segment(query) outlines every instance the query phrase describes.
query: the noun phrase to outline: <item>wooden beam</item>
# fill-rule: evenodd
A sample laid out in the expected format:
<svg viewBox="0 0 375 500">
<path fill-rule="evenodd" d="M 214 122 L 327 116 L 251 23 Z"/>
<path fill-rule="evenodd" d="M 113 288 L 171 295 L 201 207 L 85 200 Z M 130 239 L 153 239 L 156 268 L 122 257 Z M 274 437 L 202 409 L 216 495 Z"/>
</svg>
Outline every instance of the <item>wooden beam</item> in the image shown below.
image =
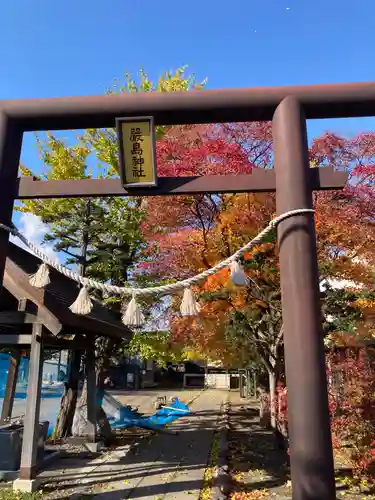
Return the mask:
<svg viewBox="0 0 375 500">
<path fill-rule="evenodd" d="M 41 323 L 35 315 L 21 311 L 0 311 L 0 325 L 19 325 L 26 324 Z"/>
<path fill-rule="evenodd" d="M 32 199 L 78 197 L 119 196 L 131 195 L 138 196 L 177 195 L 211 193 L 273 192 L 276 188 L 275 177 L 275 170 L 258 168 L 248 174 L 232 175 L 218 175 L 187 177 L 159 177 L 158 186 L 151 188 L 132 188 L 124 189 L 119 179 L 95 179 L 73 180 L 50 180 L 44 181 L 36 180 L 32 177 L 22 177 L 18 179 L 18 193 L 15 198 L 22 199 Z M 330 189 L 343 189 L 349 176 L 346 172 L 338 172 L 329 167 L 322 168 L 312 168 L 310 173 L 313 189 L 319 190 Z"/>
<path fill-rule="evenodd" d="M 308 118 L 340 118 L 366 116 L 375 116 L 375 82 L 356 82 L 328 84 L 228 89 L 215 89 L 185 92 L 140 92 L 94 96 L 86 96 L 8 100 L 0 101 L 0 111 L 23 131 L 54 130 L 61 130 L 114 127 L 116 117 L 153 116 L 157 125 L 245 122 L 271 120 L 275 109 L 286 96 L 294 96 L 302 105 Z"/>
<path fill-rule="evenodd" d="M 8 373 L 4 399 L 2 409 L 1 415 L 0 424 L 3 424 L 7 422 L 11 419 L 14 401 L 14 397 L 15 393 L 18 375 L 20 360 L 20 352 L 17 350 L 11 352 L 10 357 L 10 363 Z"/>
<path fill-rule="evenodd" d="M 52 335 L 56 336 L 61 333 L 63 326 L 57 317 L 45 306 L 39 308 L 38 317 L 39 320 Z"/>
<path fill-rule="evenodd" d="M 39 431 L 40 398 L 41 392 L 43 360 L 42 331 L 43 326 L 40 324 L 33 324 L 33 330 L 30 357 L 26 406 L 26 414 L 24 422 L 24 427 L 21 458 L 20 475 L 20 480 L 31 480 L 35 479 L 37 471 L 37 443 Z"/>
<path fill-rule="evenodd" d="M 34 311 L 31 309 L 26 312 L 37 312 L 37 316 L 40 322 L 54 335 L 58 335 L 62 329 L 62 324 L 54 314 L 44 305 L 45 295 L 45 290 L 32 287 L 27 280 L 23 279 L 24 273 L 20 274 L 20 268 L 13 262 L 8 259 L 7 260 L 4 277 L 4 286 L 19 302 L 23 300 L 27 302 L 27 308 L 33 307 Z"/>
<path fill-rule="evenodd" d="M 88 340 L 84 338 L 78 338 L 71 340 L 63 339 L 49 335 L 43 335 L 43 344 L 45 348 L 51 348 L 65 350 L 82 350 L 87 348 L 90 344 Z M 30 346 L 32 342 L 32 334 L 0 334 L 0 347 L 25 346 Z M 1 326 L 0 329 L 1 332 Z"/>
<path fill-rule="evenodd" d="M 18 311 L 4 311 L 0 312 L 0 325 L 20 325 L 27 323 L 36 324 L 37 312 L 37 308 L 35 304 L 26 298 L 22 297 L 23 298 L 16 297 L 18 300 Z M 5 346 L 22 346 L 20 345 L 30 346 L 32 341 L 32 334 L 21 334 L 17 333 L 13 334 L 6 334 L 8 333 L 1 334 L 1 326 L 0 327 L 0 345 Z"/>
<path fill-rule="evenodd" d="M 120 322 L 116 322 L 112 319 L 104 320 L 100 319 L 100 315 L 94 317 L 90 315 L 85 316 L 73 314 L 68 308 L 66 302 L 65 304 L 60 301 L 53 295 L 46 293 L 45 305 L 48 310 L 52 311 L 57 317 L 61 318 L 61 321 L 72 330 L 87 334 L 89 336 L 95 334 L 118 338 L 126 340 L 130 339 L 132 336 L 132 331 Z M 66 281 L 69 278 L 64 277 Z"/>
<path fill-rule="evenodd" d="M 20 297 L 22 298 L 18 298 L 18 311 L 21 312 L 26 312 L 35 316 L 37 316 L 38 312 L 38 308 L 36 304 L 28 298 L 26 297 Z"/>
<path fill-rule="evenodd" d="M 2 347 L 7 346 L 30 346 L 32 341 L 32 335 L 30 334 L 0 334 L 0 344 Z"/>
<path fill-rule="evenodd" d="M 129 339 L 133 333 L 129 329 L 120 323 L 117 325 L 89 317 L 75 315 L 69 311 L 67 307 L 50 294 L 45 294 L 45 290 L 32 287 L 25 278 L 22 279 L 25 275 L 15 263 L 7 259 L 6 270 L 4 277 L 4 286 L 12 295 L 20 301 L 24 299 L 25 296 L 30 297 L 29 303 L 32 302 L 32 306 L 37 307 L 36 315 L 39 321 L 56 337 L 62 332 L 63 326 L 58 318 L 66 318 L 64 324 L 66 324 L 66 319 L 71 327 L 76 330 L 82 330 L 83 326 L 88 334 L 94 332 L 123 339 Z M 73 345 L 66 348 L 76 348 Z M 83 348 L 87 347 L 82 345 Z"/>
</svg>

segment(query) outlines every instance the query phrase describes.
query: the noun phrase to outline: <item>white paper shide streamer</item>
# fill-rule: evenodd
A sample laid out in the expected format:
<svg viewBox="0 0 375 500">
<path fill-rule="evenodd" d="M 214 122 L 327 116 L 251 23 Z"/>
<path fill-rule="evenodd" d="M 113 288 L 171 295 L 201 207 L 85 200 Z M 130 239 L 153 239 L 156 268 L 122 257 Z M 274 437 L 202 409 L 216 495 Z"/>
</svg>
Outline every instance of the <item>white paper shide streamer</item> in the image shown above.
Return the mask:
<svg viewBox="0 0 375 500">
<path fill-rule="evenodd" d="M 42 288 L 50 284 L 49 268 L 47 264 L 46 263 L 42 263 L 38 269 L 36 273 L 31 276 L 30 275 L 29 283 L 33 286 L 37 288 Z"/>
<path fill-rule="evenodd" d="M 193 290 L 189 287 L 187 287 L 184 291 L 182 302 L 180 307 L 180 311 L 183 317 L 184 316 L 197 316 L 200 311 L 200 307 L 198 303 L 196 301 Z"/>
<path fill-rule="evenodd" d="M 233 261 L 230 265 L 230 269 L 231 273 L 230 277 L 233 284 L 239 286 L 243 286 L 247 285 L 247 277 L 243 268 L 241 264 L 237 261 Z"/>
<path fill-rule="evenodd" d="M 122 323 L 127 326 L 140 327 L 144 324 L 145 320 L 144 316 L 138 303 L 136 300 L 136 296 L 134 292 L 132 298 L 128 305 L 124 315 L 122 317 Z"/>
</svg>

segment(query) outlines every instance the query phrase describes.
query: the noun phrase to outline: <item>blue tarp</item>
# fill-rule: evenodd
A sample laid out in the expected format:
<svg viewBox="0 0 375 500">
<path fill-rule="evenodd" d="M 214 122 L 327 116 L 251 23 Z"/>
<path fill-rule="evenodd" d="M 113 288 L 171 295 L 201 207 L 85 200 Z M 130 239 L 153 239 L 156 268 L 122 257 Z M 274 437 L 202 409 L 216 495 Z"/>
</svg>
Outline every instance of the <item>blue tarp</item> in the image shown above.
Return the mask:
<svg viewBox="0 0 375 500">
<path fill-rule="evenodd" d="M 189 407 L 176 397 L 171 404 L 166 407 L 159 409 L 153 416 L 147 416 L 127 406 L 119 406 L 118 418 L 110 418 L 110 424 L 115 429 L 138 427 L 153 430 L 157 430 L 170 423 L 180 418 L 191 414 Z M 63 387 L 52 388 L 47 391 L 42 390 L 42 398 L 55 399 L 56 403 L 51 401 L 50 408 L 47 415 L 43 416 L 49 420 L 49 426 L 48 435 L 51 436 L 55 425 L 60 403 L 60 399 L 63 393 Z M 29 358 L 21 357 L 17 388 L 15 396 L 16 400 L 26 400 Z M 7 376 L 10 358 L 8 354 L 0 353 L 0 407 L 4 396 Z M 104 390 L 98 390 L 97 395 L 98 404 L 102 406 L 104 395 Z"/>
<path fill-rule="evenodd" d="M 118 406 L 118 412 L 119 416 L 110 420 L 111 427 L 115 429 L 122 429 L 136 427 L 153 430 L 157 430 L 170 423 L 184 416 L 191 414 L 189 407 L 178 398 L 174 397 L 171 404 L 160 409 L 153 416 L 147 416 L 128 406 Z M 97 401 L 99 406 L 102 406 L 105 391 L 102 389 L 97 389 Z"/>
<path fill-rule="evenodd" d="M 111 422 L 111 426 L 115 429 L 137 427 L 153 430 L 157 430 L 184 416 L 187 416 L 191 414 L 190 408 L 178 398 L 176 397 L 171 404 L 158 410 L 154 415 L 148 417 L 128 407 L 122 407 L 120 418 Z"/>
</svg>

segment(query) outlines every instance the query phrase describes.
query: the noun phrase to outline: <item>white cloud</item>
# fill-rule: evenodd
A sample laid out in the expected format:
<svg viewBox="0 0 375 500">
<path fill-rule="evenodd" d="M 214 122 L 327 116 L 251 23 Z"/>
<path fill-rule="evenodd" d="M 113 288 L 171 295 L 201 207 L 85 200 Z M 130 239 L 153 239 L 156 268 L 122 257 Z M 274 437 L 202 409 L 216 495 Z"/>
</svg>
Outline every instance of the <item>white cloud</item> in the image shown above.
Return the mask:
<svg viewBox="0 0 375 500">
<path fill-rule="evenodd" d="M 34 243 L 39 242 L 44 236 L 48 231 L 48 226 L 42 222 L 41 218 L 31 213 L 24 213 L 21 215 L 20 222 L 22 227 L 21 229 L 24 236 L 28 239 Z"/>
<path fill-rule="evenodd" d="M 21 215 L 19 221 L 18 228 L 25 238 L 34 244 L 40 246 L 43 239 L 44 235 L 48 233 L 49 229 L 47 225 L 42 222 L 41 218 L 35 215 L 30 213 L 25 213 Z M 43 245 L 42 249 L 49 257 L 53 258 L 58 261 L 59 261 L 58 255 L 53 251 L 53 247 L 50 245 Z M 30 249 L 17 237 L 11 236 L 9 241 L 11 241 L 20 247 L 32 253 Z"/>
</svg>

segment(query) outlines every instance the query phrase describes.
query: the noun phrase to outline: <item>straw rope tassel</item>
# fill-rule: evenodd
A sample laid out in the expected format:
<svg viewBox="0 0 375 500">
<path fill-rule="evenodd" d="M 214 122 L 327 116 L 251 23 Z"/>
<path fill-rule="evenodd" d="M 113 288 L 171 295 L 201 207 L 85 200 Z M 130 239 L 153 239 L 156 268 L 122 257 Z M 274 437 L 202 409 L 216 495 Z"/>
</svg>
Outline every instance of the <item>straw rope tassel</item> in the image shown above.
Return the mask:
<svg viewBox="0 0 375 500">
<path fill-rule="evenodd" d="M 230 265 L 231 275 L 230 275 L 232 283 L 235 285 L 239 286 L 243 286 L 247 285 L 247 278 L 244 270 L 241 264 L 237 261 L 233 261 Z"/>
<path fill-rule="evenodd" d="M 186 288 L 185 288 L 182 301 L 180 308 L 180 311 L 183 316 L 197 316 L 200 311 L 200 307 L 198 303 L 196 301 L 193 291 L 190 287 Z"/>
<path fill-rule="evenodd" d="M 134 292 L 132 298 L 128 305 L 125 313 L 122 317 L 122 323 L 127 326 L 139 327 L 143 325 L 145 321 L 145 319 L 140 307 L 136 300 L 136 296 Z"/>
<path fill-rule="evenodd" d="M 47 264 L 46 263 L 42 263 L 39 267 L 36 273 L 30 276 L 29 281 L 30 284 L 34 287 L 38 288 L 42 288 L 50 284 L 49 268 Z"/>
<path fill-rule="evenodd" d="M 75 301 L 69 308 L 72 313 L 79 315 L 85 315 L 89 314 L 92 310 L 93 304 L 86 285 L 84 285 L 80 290 L 78 295 Z"/>
</svg>

